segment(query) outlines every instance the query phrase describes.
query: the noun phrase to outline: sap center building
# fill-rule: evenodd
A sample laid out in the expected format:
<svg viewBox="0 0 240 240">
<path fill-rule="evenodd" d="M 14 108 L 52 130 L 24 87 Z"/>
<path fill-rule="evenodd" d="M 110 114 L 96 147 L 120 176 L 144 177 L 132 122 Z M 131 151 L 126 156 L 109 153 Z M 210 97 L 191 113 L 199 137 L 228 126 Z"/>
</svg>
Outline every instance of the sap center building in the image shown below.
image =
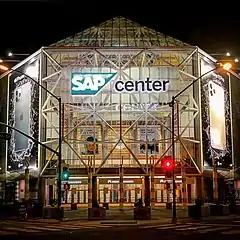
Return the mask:
<svg viewBox="0 0 240 240">
<path fill-rule="evenodd" d="M 234 161 L 233 146 L 233 130 L 230 83 L 230 77 L 238 78 L 231 72 L 227 72 L 217 69 L 205 74 L 216 66 L 216 60 L 198 47 L 190 45 L 119 16 L 41 49 L 13 67 L 13 71 L 2 74 L 1 80 L 7 82 L 6 120 L 7 124 L 25 133 L 24 135 L 10 127 L 5 129 L 12 135 L 5 147 L 3 174 L 5 183 L 11 184 L 16 200 L 24 198 L 25 184 L 24 170 L 28 165 L 30 170 L 30 198 L 41 198 L 47 206 L 57 197 L 59 134 L 61 130 L 61 147 L 62 167 L 69 170 L 70 178 L 66 181 L 62 180 L 62 204 L 74 203 L 87 204 L 97 199 L 101 203 L 130 205 L 140 198 L 156 206 L 172 200 L 172 179 L 167 177 L 161 163 L 164 158 L 172 155 L 172 132 L 174 132 L 175 158 L 176 202 L 185 204 L 191 203 L 198 197 L 209 198 L 213 195 L 212 168 L 215 161 L 217 168 L 218 185 L 223 186 L 226 179 L 232 178 L 232 169 Z M 178 96 L 175 103 L 174 122 L 174 130 L 171 123 L 172 115 L 169 103 L 173 97 L 198 78 L 196 82 Z M 224 187 L 219 187 L 219 197 L 224 196 Z M 166 189 L 166 182 L 170 183 L 170 190 Z M 69 189 L 65 189 L 66 183 L 70 184 Z M 61 97 L 61 107 L 57 99 Z"/>
</svg>

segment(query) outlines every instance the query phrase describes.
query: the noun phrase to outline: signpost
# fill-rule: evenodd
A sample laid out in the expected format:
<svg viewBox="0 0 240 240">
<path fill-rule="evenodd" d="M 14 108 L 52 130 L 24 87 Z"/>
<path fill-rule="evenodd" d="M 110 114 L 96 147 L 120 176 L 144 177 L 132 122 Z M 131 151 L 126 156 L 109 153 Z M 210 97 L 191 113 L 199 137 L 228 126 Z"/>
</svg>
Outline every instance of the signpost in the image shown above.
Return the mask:
<svg viewBox="0 0 240 240">
<path fill-rule="evenodd" d="M 20 203 L 19 208 L 19 217 L 22 219 L 27 220 L 27 204 L 23 202 L 24 203 Z"/>
</svg>

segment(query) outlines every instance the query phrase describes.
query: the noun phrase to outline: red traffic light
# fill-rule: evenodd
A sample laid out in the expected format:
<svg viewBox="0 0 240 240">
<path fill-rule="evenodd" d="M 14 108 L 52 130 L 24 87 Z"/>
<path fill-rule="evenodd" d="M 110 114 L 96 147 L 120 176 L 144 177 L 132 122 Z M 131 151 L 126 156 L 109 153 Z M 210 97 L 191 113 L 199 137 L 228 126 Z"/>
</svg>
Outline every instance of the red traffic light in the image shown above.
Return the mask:
<svg viewBox="0 0 240 240">
<path fill-rule="evenodd" d="M 172 157 L 168 156 L 167 156 L 163 158 L 162 161 L 162 167 L 167 171 L 169 171 L 173 169 L 173 161 Z"/>
</svg>

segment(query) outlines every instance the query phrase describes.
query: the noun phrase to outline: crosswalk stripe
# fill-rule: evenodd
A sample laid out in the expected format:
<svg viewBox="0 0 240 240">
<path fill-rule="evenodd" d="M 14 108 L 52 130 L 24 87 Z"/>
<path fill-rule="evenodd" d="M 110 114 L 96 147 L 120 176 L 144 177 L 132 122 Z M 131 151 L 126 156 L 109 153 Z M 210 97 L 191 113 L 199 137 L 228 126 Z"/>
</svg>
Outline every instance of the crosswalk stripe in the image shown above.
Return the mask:
<svg viewBox="0 0 240 240">
<path fill-rule="evenodd" d="M 58 231 L 58 229 L 48 228 L 44 227 L 32 226 L 27 226 L 24 228 L 33 229 L 47 231 Z"/>
<path fill-rule="evenodd" d="M 85 226 L 100 227 L 107 227 L 117 225 L 115 224 L 111 224 L 113 225 L 109 224 L 105 225 L 107 224 L 96 224 L 88 223 L 84 224 L 80 223 L 76 223 L 78 224 L 73 224 L 73 226 Z"/>
<path fill-rule="evenodd" d="M 240 230 L 230 230 L 232 231 L 228 231 L 222 232 L 222 234 L 227 235 L 236 234 L 240 234 Z"/>
<path fill-rule="evenodd" d="M 173 224 L 163 224 L 161 225 L 153 225 L 141 226 L 141 225 L 138 227 L 145 228 L 151 228 L 162 227 L 175 226 L 177 225 Z"/>
<path fill-rule="evenodd" d="M 206 233 L 210 232 L 219 231 L 228 230 L 232 228 L 230 227 L 220 227 L 216 228 L 211 228 L 198 231 L 198 233 Z"/>
<path fill-rule="evenodd" d="M 6 230 L 20 232 L 37 233 L 41 231 L 39 231 L 30 229 L 20 228 L 10 227 L 6 227 L 8 228 L 3 228 Z"/>
<path fill-rule="evenodd" d="M 212 226 L 193 226 L 185 228 L 176 229 L 176 231 L 187 231 L 196 230 L 209 228 Z"/>
<path fill-rule="evenodd" d="M 75 224 L 73 225 L 59 225 L 62 226 L 68 226 L 72 227 L 76 228 L 75 227 L 79 229 L 79 228 L 83 227 L 81 228 L 109 228 L 117 225 L 104 225 L 98 224 L 100 225 L 94 224 Z"/>
<path fill-rule="evenodd" d="M 169 226 L 157 228 L 159 230 L 171 229 L 175 228 L 174 229 L 180 228 L 193 226 L 189 224 L 187 225 L 179 225 Z"/>
<path fill-rule="evenodd" d="M 78 226 L 68 225 L 51 225 L 51 228 L 60 229 L 75 230 L 77 230 L 82 229 Z M 93 228 L 89 226 L 83 226 L 85 227 L 81 227 L 84 228 Z"/>
<path fill-rule="evenodd" d="M 2 236 L 6 235 L 4 236 L 9 235 L 14 235 L 19 234 L 15 232 L 11 232 L 5 231 L 0 230 L 0 236 Z"/>
<path fill-rule="evenodd" d="M 118 226 L 120 225 L 94 225 L 96 226 L 91 225 L 92 227 L 99 228 L 108 228 Z"/>
</svg>

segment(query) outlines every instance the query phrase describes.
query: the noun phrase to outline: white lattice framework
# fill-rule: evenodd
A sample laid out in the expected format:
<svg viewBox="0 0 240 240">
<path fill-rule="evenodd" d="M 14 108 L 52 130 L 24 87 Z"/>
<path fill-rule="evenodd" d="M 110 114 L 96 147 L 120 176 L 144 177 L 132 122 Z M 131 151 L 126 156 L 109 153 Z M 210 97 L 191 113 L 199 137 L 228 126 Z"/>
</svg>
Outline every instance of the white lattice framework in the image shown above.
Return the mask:
<svg viewBox="0 0 240 240">
<path fill-rule="evenodd" d="M 63 160 L 73 168 L 87 167 L 90 159 L 96 174 L 103 167 L 118 167 L 122 160 L 127 167 L 140 167 L 144 172 L 148 172 L 149 159 L 154 158 L 154 166 L 158 165 L 163 156 L 171 154 L 171 110 L 168 104 L 172 96 L 176 94 L 197 78 L 199 66 L 199 49 L 186 44 L 180 41 L 142 26 L 131 21 L 120 17 L 101 24 L 97 27 L 93 27 L 41 50 L 41 84 L 45 84 L 49 90 L 57 96 L 61 96 L 63 104 Z M 133 79 L 133 72 L 159 72 L 157 77 L 163 77 L 169 80 L 171 84 L 168 93 L 141 93 L 115 94 L 110 85 L 96 96 L 82 97 L 73 97 L 70 93 L 70 72 L 87 70 L 101 72 L 108 71 L 117 72 L 116 78 L 124 80 Z M 201 110 L 194 96 L 192 86 L 178 98 L 177 110 L 175 116 L 176 126 L 175 130 L 176 158 L 179 162 L 195 167 L 200 174 L 202 157 L 195 154 L 196 149 L 201 153 L 201 134 L 196 136 L 194 128 L 197 120 L 199 127 Z M 58 146 L 58 103 L 48 94 L 46 99 L 41 102 L 41 114 L 46 123 L 46 144 L 57 150 Z M 147 129 L 151 125 L 157 129 L 159 153 L 150 154 L 147 152 L 143 154 L 139 153 L 140 144 L 150 144 L 146 141 L 139 138 L 139 127 Z M 81 153 L 82 147 L 86 144 L 86 140 L 81 139 L 81 129 L 89 129 L 93 129 L 95 142 L 94 146 L 98 145 L 99 153 L 91 156 Z M 56 156 L 47 153 L 47 159 L 41 173 L 47 168 L 52 168 L 56 166 Z M 141 109 L 119 110 L 118 105 L 129 104 L 136 106 L 141 105 Z"/>
</svg>

